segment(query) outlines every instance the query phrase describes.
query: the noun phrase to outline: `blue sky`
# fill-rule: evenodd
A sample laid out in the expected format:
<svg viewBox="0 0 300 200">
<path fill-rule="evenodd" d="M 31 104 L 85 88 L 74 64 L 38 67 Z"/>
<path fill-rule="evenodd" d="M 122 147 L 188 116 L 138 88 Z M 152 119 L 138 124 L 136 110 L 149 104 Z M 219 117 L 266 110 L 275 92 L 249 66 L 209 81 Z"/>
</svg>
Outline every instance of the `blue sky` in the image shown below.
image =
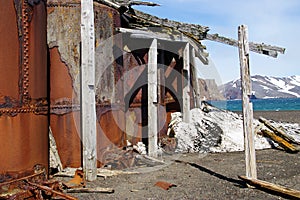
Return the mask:
<svg viewBox="0 0 300 200">
<path fill-rule="evenodd" d="M 286 48 L 285 54 L 279 54 L 278 58 L 273 58 L 253 53 L 250 54 L 250 61 L 251 75 L 264 75 L 280 77 L 296 75 L 300 75 L 300 53 L 299 49 L 300 41 L 300 0 L 210 0 L 151 0 L 160 4 L 160 7 L 149 7 L 139 6 L 134 8 L 161 17 L 183 22 L 193 23 L 208 26 L 211 34 L 216 33 L 223 36 L 237 39 L 237 29 L 239 25 L 244 24 L 248 26 L 249 34 L 249 40 L 254 42 L 274 45 Z M 213 78 L 211 74 L 218 72 L 222 84 L 240 77 L 239 66 L 238 49 L 230 46 L 215 42 L 205 41 L 201 42 L 206 45 L 212 61 L 209 67 L 213 69 L 212 73 L 207 72 L 203 72 L 201 76 L 205 78 Z"/>
</svg>

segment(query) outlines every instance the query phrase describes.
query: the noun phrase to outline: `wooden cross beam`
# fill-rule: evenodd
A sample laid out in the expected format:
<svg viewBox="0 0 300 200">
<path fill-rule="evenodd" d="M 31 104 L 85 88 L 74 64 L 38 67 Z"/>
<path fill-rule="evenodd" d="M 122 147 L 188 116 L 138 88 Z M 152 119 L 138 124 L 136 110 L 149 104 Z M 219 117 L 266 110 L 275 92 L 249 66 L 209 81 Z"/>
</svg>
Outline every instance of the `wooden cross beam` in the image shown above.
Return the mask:
<svg viewBox="0 0 300 200">
<path fill-rule="evenodd" d="M 261 44 L 250 42 L 249 43 L 249 50 L 259 54 L 262 54 L 276 58 L 278 56 L 278 52 L 282 54 L 286 53 L 285 52 L 285 48 L 283 48 L 275 46 L 267 45 L 263 43 Z M 207 40 L 218 42 L 232 46 L 234 46 L 238 47 L 238 41 L 233 39 L 224 37 L 217 34 L 207 34 L 206 37 Z"/>
</svg>

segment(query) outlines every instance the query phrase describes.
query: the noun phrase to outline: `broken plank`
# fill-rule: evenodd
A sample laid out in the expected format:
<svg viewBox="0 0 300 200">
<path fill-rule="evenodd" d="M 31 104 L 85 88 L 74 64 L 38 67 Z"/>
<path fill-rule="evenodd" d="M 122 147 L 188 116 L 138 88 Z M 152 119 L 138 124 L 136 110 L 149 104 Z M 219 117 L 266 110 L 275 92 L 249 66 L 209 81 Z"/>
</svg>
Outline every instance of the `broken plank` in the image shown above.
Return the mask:
<svg viewBox="0 0 300 200">
<path fill-rule="evenodd" d="M 298 142 L 293 138 L 285 133 L 284 131 L 279 129 L 280 128 L 277 128 L 271 124 L 268 120 L 262 117 L 259 117 L 259 121 L 263 123 L 266 127 L 273 131 L 276 135 L 282 138 L 291 143 L 300 145 L 300 142 Z"/>
<path fill-rule="evenodd" d="M 261 130 L 262 135 L 271 139 L 277 143 L 283 148 L 287 151 L 290 152 L 297 152 L 300 150 L 292 144 L 287 141 L 274 133 L 270 131 L 266 130 Z"/>
<path fill-rule="evenodd" d="M 285 187 L 271 183 L 264 181 L 261 180 L 248 178 L 244 176 L 238 176 L 240 179 L 244 181 L 250 185 L 257 187 L 255 188 L 260 188 L 269 190 L 280 194 L 298 199 L 300 199 L 300 191 L 299 191 Z"/>
<path fill-rule="evenodd" d="M 107 188 L 97 187 L 95 188 L 77 188 L 67 189 L 66 192 L 69 193 L 114 193 L 114 189 L 112 188 Z"/>
</svg>

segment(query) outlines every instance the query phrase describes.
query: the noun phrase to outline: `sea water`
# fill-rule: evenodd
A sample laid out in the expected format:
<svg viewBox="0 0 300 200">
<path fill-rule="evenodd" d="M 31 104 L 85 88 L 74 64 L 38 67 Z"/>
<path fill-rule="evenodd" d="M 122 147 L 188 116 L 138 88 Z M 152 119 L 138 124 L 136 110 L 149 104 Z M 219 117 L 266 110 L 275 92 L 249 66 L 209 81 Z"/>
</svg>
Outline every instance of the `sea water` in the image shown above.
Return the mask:
<svg viewBox="0 0 300 200">
<path fill-rule="evenodd" d="M 253 104 L 253 110 L 256 111 L 283 111 L 296 110 L 300 110 L 300 98 L 272 98 L 268 99 L 252 99 L 251 101 Z M 225 101 L 209 101 L 207 102 L 221 109 L 223 109 L 233 111 L 242 111 L 242 100 L 229 100 Z"/>
</svg>

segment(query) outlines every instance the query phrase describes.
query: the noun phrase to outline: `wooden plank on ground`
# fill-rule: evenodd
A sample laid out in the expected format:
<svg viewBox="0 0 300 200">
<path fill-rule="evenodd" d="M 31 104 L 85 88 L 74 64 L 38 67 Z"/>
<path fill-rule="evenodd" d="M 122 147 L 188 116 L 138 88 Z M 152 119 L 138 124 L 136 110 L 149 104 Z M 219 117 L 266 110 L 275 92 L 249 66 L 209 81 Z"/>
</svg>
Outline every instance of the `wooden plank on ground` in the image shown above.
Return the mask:
<svg viewBox="0 0 300 200">
<path fill-rule="evenodd" d="M 261 122 L 268 128 L 272 131 L 278 136 L 282 138 L 288 142 L 291 143 L 300 145 L 300 143 L 295 140 L 295 139 L 288 135 L 282 130 L 278 128 L 277 128 L 271 124 L 268 120 L 262 117 L 259 117 L 259 121 Z"/>
<path fill-rule="evenodd" d="M 271 139 L 277 143 L 283 148 L 287 151 L 290 152 L 294 153 L 299 151 L 299 148 L 298 148 L 281 137 L 270 131 L 266 130 L 261 130 L 262 135 Z"/>
<path fill-rule="evenodd" d="M 246 182 L 246 183 L 255 187 L 258 188 L 266 189 L 277 193 L 282 194 L 282 195 L 291 197 L 295 199 L 300 199 L 300 191 L 292 189 L 282 186 L 271 183 L 264 181 L 261 180 L 248 178 L 244 176 L 239 176 L 239 178 Z"/>
<path fill-rule="evenodd" d="M 114 193 L 114 189 L 112 188 L 107 188 L 97 187 L 95 188 L 77 188 L 67 189 L 66 192 L 69 193 Z"/>
</svg>

